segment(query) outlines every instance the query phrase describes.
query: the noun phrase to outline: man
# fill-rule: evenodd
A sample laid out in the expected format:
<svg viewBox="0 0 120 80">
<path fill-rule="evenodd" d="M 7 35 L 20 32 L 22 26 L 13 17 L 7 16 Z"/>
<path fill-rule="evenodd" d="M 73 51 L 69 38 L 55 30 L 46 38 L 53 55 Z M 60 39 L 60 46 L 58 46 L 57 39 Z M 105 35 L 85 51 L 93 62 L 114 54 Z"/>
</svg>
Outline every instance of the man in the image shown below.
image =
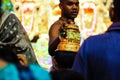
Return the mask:
<svg viewBox="0 0 120 80">
<path fill-rule="evenodd" d="M 0 8 L 0 47 L 8 46 L 12 48 L 17 53 L 15 54 L 20 54 L 18 55 L 20 59 L 20 57 L 21 57 L 21 59 L 24 57 L 26 57 L 28 61 L 28 64 L 29 63 L 37 63 L 37 62 L 33 49 L 29 40 L 27 34 L 24 29 L 19 20 L 14 14 L 9 12 L 10 13 L 2 12 L 4 11 Z M 0 6 L 2 5 L 2 0 L 0 0 Z M 22 52 L 22 55 L 26 55 L 25 56 L 20 56 L 20 55 Z M 23 62 L 27 62 L 27 61 L 23 61 Z"/>
<path fill-rule="evenodd" d="M 86 39 L 83 43 L 76 56 L 73 66 L 73 70 L 77 71 L 78 72 L 82 75 L 84 76 L 85 80 L 120 80 L 120 50 L 119 48 L 120 44 L 119 39 L 120 41 L 120 0 L 113 0 L 113 5 L 110 9 L 110 16 L 111 20 L 113 23 L 104 34 L 96 35 L 97 36 L 92 36 Z"/>
<path fill-rule="evenodd" d="M 60 2 L 59 6 L 61 10 L 61 16 L 55 23 L 54 22 L 50 28 L 49 33 L 49 53 L 52 57 L 53 61 L 53 65 L 56 69 L 63 68 L 71 68 L 74 60 L 74 58 L 79 48 L 80 44 L 80 37 L 79 33 L 80 34 L 78 26 L 75 24 L 74 20 L 77 16 L 79 11 L 79 0 L 60 0 Z"/>
</svg>

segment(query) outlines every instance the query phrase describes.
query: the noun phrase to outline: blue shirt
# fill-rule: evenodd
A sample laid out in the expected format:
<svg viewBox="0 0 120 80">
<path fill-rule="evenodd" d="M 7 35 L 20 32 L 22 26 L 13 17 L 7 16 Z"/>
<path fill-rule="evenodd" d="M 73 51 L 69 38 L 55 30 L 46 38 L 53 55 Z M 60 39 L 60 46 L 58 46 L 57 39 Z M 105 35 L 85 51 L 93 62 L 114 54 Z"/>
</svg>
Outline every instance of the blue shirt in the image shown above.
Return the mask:
<svg viewBox="0 0 120 80">
<path fill-rule="evenodd" d="M 9 63 L 9 64 L 2 69 L 0 69 L 0 80 L 22 80 L 20 79 L 29 80 L 51 80 L 51 77 L 48 71 L 47 71 L 38 65 L 36 64 L 31 64 L 28 66 L 30 70 L 28 73 L 25 69 L 21 68 L 23 69 L 20 71 L 18 69 L 14 64 Z M 20 75 L 24 76 L 22 77 L 22 79 Z M 34 79 L 31 78 L 34 77 Z M 33 75 L 30 75 L 31 74 Z"/>
<path fill-rule="evenodd" d="M 111 25 L 107 31 L 103 34 L 98 35 L 94 36 L 92 36 L 86 39 L 83 43 L 77 54 L 74 62 L 73 67 L 72 69 L 78 72 L 82 75 L 84 76 L 85 80 L 120 80 L 120 23 L 115 23 Z"/>
<path fill-rule="evenodd" d="M 0 69 L 0 80 L 20 80 L 19 77 L 18 71 L 15 65 L 11 64 L 9 64 L 2 69 Z"/>
</svg>

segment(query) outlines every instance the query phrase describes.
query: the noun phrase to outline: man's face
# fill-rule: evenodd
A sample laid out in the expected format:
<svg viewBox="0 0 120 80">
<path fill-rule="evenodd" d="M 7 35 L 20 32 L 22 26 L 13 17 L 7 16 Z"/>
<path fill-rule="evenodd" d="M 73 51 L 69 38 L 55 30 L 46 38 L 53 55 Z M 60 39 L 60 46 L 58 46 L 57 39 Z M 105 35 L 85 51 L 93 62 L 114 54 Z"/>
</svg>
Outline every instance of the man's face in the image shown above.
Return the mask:
<svg viewBox="0 0 120 80">
<path fill-rule="evenodd" d="M 77 17 L 79 10 L 79 1 L 77 0 L 64 0 L 63 3 L 60 4 L 60 7 L 62 11 L 62 15 L 65 17 L 73 19 Z"/>
</svg>

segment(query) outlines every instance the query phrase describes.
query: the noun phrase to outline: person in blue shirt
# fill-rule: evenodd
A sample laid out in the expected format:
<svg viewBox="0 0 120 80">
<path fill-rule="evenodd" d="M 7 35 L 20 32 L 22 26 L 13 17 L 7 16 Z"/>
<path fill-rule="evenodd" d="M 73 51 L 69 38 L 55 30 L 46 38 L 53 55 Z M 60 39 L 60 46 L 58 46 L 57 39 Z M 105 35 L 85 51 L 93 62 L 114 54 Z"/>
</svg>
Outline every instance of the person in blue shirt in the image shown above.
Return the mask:
<svg viewBox="0 0 120 80">
<path fill-rule="evenodd" d="M 22 59 L 18 58 L 19 57 L 15 54 L 13 49 L 9 47 L 3 46 L 5 47 L 0 48 L 0 80 L 51 80 L 51 77 L 48 71 L 41 67 L 40 65 L 31 63 L 32 64 L 25 65 L 21 64 L 20 60 Z"/>
<path fill-rule="evenodd" d="M 110 17 L 112 22 L 113 22 L 108 29 L 104 34 L 101 34 L 93 36 L 90 37 L 85 40 L 79 50 L 77 55 L 76 55 L 74 63 L 72 68 L 73 70 L 78 72 L 82 75 L 84 76 L 85 80 L 120 80 L 120 50 L 119 48 L 120 44 L 119 40 L 120 42 L 120 0 L 113 0 L 113 3 L 110 8 Z"/>
</svg>

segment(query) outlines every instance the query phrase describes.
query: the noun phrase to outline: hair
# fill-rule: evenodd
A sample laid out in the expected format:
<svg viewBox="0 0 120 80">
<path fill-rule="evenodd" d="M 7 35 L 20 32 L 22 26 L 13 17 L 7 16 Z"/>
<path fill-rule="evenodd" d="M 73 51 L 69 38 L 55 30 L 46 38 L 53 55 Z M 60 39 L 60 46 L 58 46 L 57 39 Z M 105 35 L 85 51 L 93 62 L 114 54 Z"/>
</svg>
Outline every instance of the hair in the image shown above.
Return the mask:
<svg viewBox="0 0 120 80">
<path fill-rule="evenodd" d="M 115 20 L 120 21 L 120 1 L 118 0 L 113 0 L 114 9 L 115 15 L 114 14 Z"/>
<path fill-rule="evenodd" d="M 61 4 L 62 2 L 63 4 L 64 0 L 59 0 Z"/>
<path fill-rule="evenodd" d="M 120 9 L 120 1 L 118 0 L 113 0 L 113 3 L 114 7 L 119 7 Z"/>
<path fill-rule="evenodd" d="M 3 12 L 2 7 L 1 9 L 2 4 L 2 0 L 0 0 L 0 18 L 2 16 Z"/>
<path fill-rule="evenodd" d="M 0 8 L 2 4 L 2 0 L 0 0 Z"/>
<path fill-rule="evenodd" d="M 62 70 L 58 70 L 50 72 L 50 73 L 52 80 L 84 80 L 84 77 L 81 75 L 79 75 L 81 74 L 72 70 L 64 69 L 60 69 Z"/>
<path fill-rule="evenodd" d="M 13 49 L 9 47 L 1 47 L 0 50 L 0 59 L 1 59 L 9 63 L 12 63 L 18 65 L 19 64 L 19 60 L 16 54 L 17 53 L 14 53 Z"/>
</svg>

